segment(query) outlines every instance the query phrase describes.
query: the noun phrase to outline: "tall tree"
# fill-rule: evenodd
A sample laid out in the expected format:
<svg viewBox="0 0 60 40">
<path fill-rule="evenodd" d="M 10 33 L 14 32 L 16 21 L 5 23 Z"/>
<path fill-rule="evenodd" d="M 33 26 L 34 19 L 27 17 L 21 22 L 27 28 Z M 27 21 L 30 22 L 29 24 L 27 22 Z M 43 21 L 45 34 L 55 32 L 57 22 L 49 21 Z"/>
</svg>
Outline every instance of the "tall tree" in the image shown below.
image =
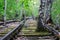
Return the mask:
<svg viewBox="0 0 60 40">
<path fill-rule="evenodd" d="M 7 0 L 4 0 L 4 5 L 5 3 L 4 10 L 4 26 L 6 26 L 6 14 L 7 4 Z"/>
<path fill-rule="evenodd" d="M 52 1 L 50 0 L 41 0 L 41 3 L 39 13 L 38 22 L 37 31 L 36 29 L 37 32 L 41 31 L 47 31 L 44 26 L 45 24 L 49 24 L 46 22 L 50 21 L 50 24 L 52 22 L 51 18 L 50 14 L 51 16 L 51 9 L 52 3 L 51 5 Z M 45 29 L 46 30 L 44 30 L 44 29 Z"/>
</svg>

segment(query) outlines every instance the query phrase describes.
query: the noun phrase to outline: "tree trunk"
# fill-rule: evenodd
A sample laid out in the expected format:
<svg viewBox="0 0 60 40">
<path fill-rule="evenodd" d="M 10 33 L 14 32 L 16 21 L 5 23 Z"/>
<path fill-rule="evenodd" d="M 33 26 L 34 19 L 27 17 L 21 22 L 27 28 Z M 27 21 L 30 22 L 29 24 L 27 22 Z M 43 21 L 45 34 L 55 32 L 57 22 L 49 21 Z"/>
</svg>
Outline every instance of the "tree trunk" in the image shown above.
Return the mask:
<svg viewBox="0 0 60 40">
<path fill-rule="evenodd" d="M 50 15 L 51 11 L 51 7 L 52 5 L 50 1 L 52 0 L 47 1 L 49 0 L 40 0 L 40 5 L 41 3 L 39 11 L 40 13 L 39 12 L 38 22 L 37 26 L 38 24 L 37 29 L 36 31 L 40 32 L 38 31 L 48 31 L 44 28 L 44 24 L 47 24 L 48 21 L 52 21 L 49 19 L 51 18 Z M 43 23 L 42 24 L 42 22 L 43 22 Z"/>
<path fill-rule="evenodd" d="M 6 14 L 7 4 L 7 0 L 4 0 L 4 25 L 6 28 Z"/>
</svg>

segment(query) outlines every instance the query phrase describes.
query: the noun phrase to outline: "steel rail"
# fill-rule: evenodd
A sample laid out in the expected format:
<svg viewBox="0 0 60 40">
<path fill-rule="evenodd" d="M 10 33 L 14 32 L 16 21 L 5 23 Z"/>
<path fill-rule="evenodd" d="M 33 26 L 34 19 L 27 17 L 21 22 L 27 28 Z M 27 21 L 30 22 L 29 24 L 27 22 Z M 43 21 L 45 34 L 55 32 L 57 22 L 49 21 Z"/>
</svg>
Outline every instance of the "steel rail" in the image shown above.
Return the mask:
<svg viewBox="0 0 60 40">
<path fill-rule="evenodd" d="M 21 21 L 19 26 L 18 26 L 8 33 L 3 37 L 0 39 L 1 40 L 13 40 L 14 37 L 18 35 L 18 34 L 21 30 L 24 24 L 24 20 L 22 21 Z"/>
<path fill-rule="evenodd" d="M 6 25 L 7 24 L 14 22 L 18 22 L 20 21 L 9 20 L 10 21 L 6 21 Z M 4 22 L 0 22 L 0 25 L 3 25 L 4 23 Z"/>
<path fill-rule="evenodd" d="M 6 20 L 6 24 L 12 23 L 15 22 L 19 22 L 21 21 L 9 20 L 7 22 Z M 32 18 L 30 17 L 26 17 L 26 20 Z M 0 22 L 0 25 L 3 25 L 4 23 L 4 22 Z"/>
</svg>

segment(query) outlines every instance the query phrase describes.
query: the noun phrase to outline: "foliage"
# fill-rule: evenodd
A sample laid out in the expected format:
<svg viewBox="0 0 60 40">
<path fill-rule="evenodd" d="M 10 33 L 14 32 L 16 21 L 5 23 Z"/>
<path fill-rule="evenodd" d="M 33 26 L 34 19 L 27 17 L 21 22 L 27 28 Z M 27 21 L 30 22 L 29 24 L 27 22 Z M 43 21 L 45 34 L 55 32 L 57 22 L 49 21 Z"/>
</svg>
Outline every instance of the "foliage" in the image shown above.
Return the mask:
<svg viewBox="0 0 60 40">
<path fill-rule="evenodd" d="M 55 24 L 60 24 L 60 0 L 54 0 L 52 7 L 52 13 L 51 13 L 53 21 Z"/>
<path fill-rule="evenodd" d="M 37 16 L 38 12 L 39 8 L 38 10 L 39 6 L 39 1 L 41 0 L 12 0 L 14 1 L 10 0 L 7 0 L 7 7 L 6 14 L 7 20 L 16 18 L 15 15 L 18 14 L 18 18 L 21 18 L 21 14 L 23 13 L 27 16 L 32 16 L 32 14 L 35 16 Z M 4 0 L 0 0 L 0 17 L 1 19 L 4 14 Z M 24 11 L 25 11 L 25 12 L 24 13 Z"/>
<path fill-rule="evenodd" d="M 2 0 L 3 1 L 0 0 L 0 18 L 1 16 L 0 20 L 1 19 L 4 12 L 3 7 L 4 9 L 4 1 Z"/>
</svg>

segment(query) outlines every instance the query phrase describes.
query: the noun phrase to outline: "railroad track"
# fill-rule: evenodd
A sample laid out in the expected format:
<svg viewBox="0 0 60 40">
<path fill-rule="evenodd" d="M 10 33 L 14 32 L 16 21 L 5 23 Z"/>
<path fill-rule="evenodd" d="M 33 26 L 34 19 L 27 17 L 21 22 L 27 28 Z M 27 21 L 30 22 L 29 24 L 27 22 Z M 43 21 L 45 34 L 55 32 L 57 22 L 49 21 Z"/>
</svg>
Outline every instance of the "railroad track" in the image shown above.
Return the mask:
<svg viewBox="0 0 60 40">
<path fill-rule="evenodd" d="M 0 37 L 1 38 L 1 40 L 15 40 L 16 36 L 18 40 L 19 37 L 25 36 L 24 37 L 26 36 L 27 37 L 27 36 L 31 36 L 32 38 L 33 36 L 39 36 L 39 37 L 44 35 L 40 35 L 41 33 L 38 34 L 38 35 L 36 35 L 38 33 L 34 34 L 32 31 L 33 34 L 31 35 L 31 33 L 28 33 L 27 31 L 26 32 L 28 33 L 27 35 L 26 35 L 26 33 L 25 34 L 19 34 L 19 33 L 22 33 L 20 31 L 22 31 L 21 29 L 22 29 L 23 26 L 23 21 L 22 22 L 20 22 L 21 24 L 18 25 L 17 27 L 14 27 L 12 29 L 5 33 L 5 32 L 4 33 L 1 33 L 1 35 L 2 37 Z M 34 25 L 33 26 L 35 25 L 36 27 L 35 22 L 32 21 L 33 23 L 30 22 L 31 24 L 30 25 L 32 25 L 34 23 Z M 37 28 L 33 27 L 34 28 L 34 31 Z M 31 29 L 28 29 L 28 30 L 31 30 Z M 48 35 L 45 35 L 45 36 L 48 36 Z M 30 28 L 32 28 L 32 26 Z M 17 35 L 18 33 L 19 35 Z M 17 24 L 14 24 L 17 25 Z M 29 20 L 30 21 L 30 20 Z M 11 27 L 10 27 L 11 28 Z M 8 28 L 9 29 L 9 28 Z M 32 29 L 33 30 L 33 29 Z M 7 30 L 6 30 L 7 31 Z M 24 31 L 23 31 L 24 32 Z M 3 35 L 4 34 L 4 35 Z M 29 34 L 30 34 L 30 35 Z M 33 34 L 34 34 L 34 35 Z"/>
<path fill-rule="evenodd" d="M 9 20 L 7 22 L 6 20 L 6 24 L 13 23 L 14 22 L 18 22 L 20 21 Z M 0 22 L 0 25 L 3 25 L 4 23 L 4 22 Z"/>
<path fill-rule="evenodd" d="M 19 22 L 21 21 L 9 20 L 5 22 L 7 23 L 6 24 L 12 23 L 15 22 Z M 3 25 L 4 24 L 3 20 L 1 23 L 0 21 L 0 25 Z M 32 19 L 31 17 L 26 17 L 26 20 L 31 18 Z"/>
<path fill-rule="evenodd" d="M 54 36 L 41 36 L 43 37 L 39 36 L 40 37 L 36 36 L 27 36 L 29 37 L 25 36 L 20 36 L 22 37 L 19 37 L 15 40 L 56 40 L 52 37 Z"/>
<path fill-rule="evenodd" d="M 24 24 L 22 22 L 20 25 L 15 28 L 11 31 L 9 32 L 5 35 L 3 35 L 5 36 L 1 38 L 1 40 L 14 40 L 14 39 L 21 30 Z M 54 36 L 58 37 L 60 34 L 60 32 L 56 30 L 50 26 L 48 25 L 44 25 L 44 28 L 48 29 L 50 32 L 54 34 Z M 40 7 L 44 10 L 46 7 L 47 6 L 43 4 L 45 4 L 45 0 L 41 1 L 42 3 L 41 2 L 42 6 L 41 4 L 42 7 Z M 0 25 L 4 24 L 4 23 L 0 23 Z M 19 36 L 23 37 L 21 35 L 23 34 L 19 35 Z M 24 37 L 28 35 L 23 35 Z M 10 23 L 11 22 L 7 22 L 5 23 Z M 49 17 L 47 14 L 46 18 L 48 16 Z M 43 21 L 42 25 L 44 23 Z M 44 13 L 46 13 L 45 11 Z M 44 6 L 45 6 L 45 7 L 44 8 Z M 48 7 L 49 7 L 49 6 L 48 5 Z M 42 18 L 41 17 L 41 19 L 42 19 Z M 43 18 L 43 20 L 44 20 L 44 19 Z M 14 22 L 14 21 L 13 20 L 13 22 Z M 42 22 L 42 21 L 41 20 L 41 22 Z M 30 32 L 31 32 L 31 31 L 30 30 Z M 35 36 L 36 36 L 36 35 L 35 34 Z M 7 38 L 8 38 L 9 39 L 7 39 Z M 45 38 L 44 37 L 44 39 L 45 39 Z M 36 40 L 37 40 L 37 39 L 36 38 Z"/>
<path fill-rule="evenodd" d="M 35 21 L 34 22 L 31 20 L 31 23 L 30 20 L 29 21 L 28 24 L 30 24 L 31 26 L 27 27 L 27 28 L 23 28 L 22 31 L 21 31 L 22 33 L 21 33 L 18 35 L 16 40 L 56 40 L 54 39 L 54 36 L 50 35 L 50 33 L 47 32 L 38 32 L 38 33 L 32 30 L 36 30 L 36 27 L 35 26 L 37 26 L 35 25 L 36 23 Z M 34 26 L 35 25 L 35 26 Z"/>
<path fill-rule="evenodd" d="M 21 30 L 23 26 L 24 22 L 25 21 L 22 21 L 18 24 L 18 23 L 14 25 L 18 25 L 16 26 L 15 27 L 11 26 L 14 28 L 8 27 L 10 28 L 6 28 L 6 30 L 3 30 L 6 32 L 0 32 L 1 36 L 0 34 L 0 40 L 10 40 L 16 36 Z"/>
<path fill-rule="evenodd" d="M 12 40 L 10 39 L 14 40 L 11 38 L 15 38 L 13 37 L 17 36 L 18 32 L 19 33 L 23 26 L 25 21 L 24 20 L 20 22 L 18 22 L 11 20 L 13 21 L 7 21 L 6 24 L 8 27 L 6 29 L 5 26 L 2 30 L 1 28 L 0 35 L 0 40 L 9 40 L 7 39 Z M 5 23 L 1 22 L 0 24 L 3 25 Z M 15 24 L 15 22 L 16 22 L 16 23 Z M 13 25 L 14 25 L 14 26 L 13 27 Z M 18 26 L 15 26 L 16 25 Z"/>
<path fill-rule="evenodd" d="M 21 32 L 21 30 L 24 24 L 24 21 L 22 21 L 18 24 L 19 25 L 13 28 L 11 28 L 8 30 L 9 27 L 8 28 L 5 28 L 6 30 L 4 30 L 5 32 L 4 33 L 0 32 L 0 35 L 1 37 L 0 37 L 0 40 L 14 40 L 17 35 L 18 35 L 19 32 Z M 43 1 L 41 0 L 41 7 L 43 12 L 44 11 L 43 13 L 44 13 L 45 18 L 43 20 L 45 20 L 45 18 L 47 19 L 46 17 L 49 17 L 49 15 L 45 16 L 45 14 L 49 11 L 51 5 L 50 5 L 51 3 L 50 2 L 51 2 L 51 0 L 44 0 Z M 44 28 L 48 29 L 50 32 L 54 34 L 54 36 L 59 37 L 60 36 L 60 32 L 48 25 L 47 25 L 46 24 L 44 25 L 43 23 L 45 22 L 42 23 L 44 27 Z M 6 24 L 9 24 L 9 23 L 15 22 L 15 21 L 7 21 Z M 41 39 L 41 37 L 34 37 L 35 40 L 39 39 L 38 40 Z M 22 34 L 18 36 L 21 36 L 21 37 L 24 36 L 25 39 L 25 36 L 27 36 L 26 34 L 25 35 L 23 35 Z M 1 22 L 0 25 L 3 25 L 4 24 L 4 22 Z M 30 38 L 28 37 L 26 38 L 28 40 L 30 39 L 33 40 L 33 39 L 31 39 L 31 37 Z M 42 39 L 48 38 L 47 37 L 42 37 Z M 46 5 L 47 4 L 47 1 L 49 1 L 48 5 Z M 43 15 L 41 19 L 43 18 Z M 47 9 L 47 11 L 45 11 Z M 30 36 L 29 34 L 28 36 Z M 28 31 L 31 32 L 31 31 Z M 6 31 L 8 31 L 6 32 Z M 45 10 L 44 10 L 45 9 Z M 51 10 L 50 10 L 51 11 Z M 42 22 L 42 21 L 41 22 Z M 12 27 L 13 27 L 13 26 Z M 34 35 L 33 35 L 34 36 Z M 36 35 L 35 35 L 36 36 Z M 40 36 L 40 35 L 39 35 Z M 33 37 L 32 37 L 33 38 Z M 35 39 L 36 38 L 36 39 Z"/>
<path fill-rule="evenodd" d="M 48 34 L 44 35 L 42 33 L 44 33 L 45 34 L 44 32 L 41 33 L 41 32 L 38 33 L 38 35 L 36 35 L 37 33 L 36 34 L 33 31 L 32 32 L 30 30 L 35 30 L 36 29 L 36 27 L 33 27 L 34 25 L 29 28 L 33 28 L 33 29 L 27 29 L 26 30 L 23 28 L 23 31 L 21 30 L 24 24 L 24 21 L 21 21 L 21 22 L 14 25 L 17 25 L 18 24 L 18 26 L 17 27 L 14 27 L 12 29 L 10 29 L 10 31 L 7 32 L 7 33 L 1 33 L 2 37 L 0 37 L 1 40 L 18 40 L 19 39 L 20 40 L 21 37 L 22 37 L 22 39 L 26 39 L 27 40 L 27 39 L 30 40 L 30 39 L 38 38 L 36 40 L 38 40 L 38 39 L 55 39 L 49 33 Z M 48 28 L 52 30 L 52 29 L 47 26 L 46 28 L 48 29 Z M 30 25 L 31 25 L 36 22 L 34 22 L 32 23 L 30 22 L 31 24 Z M 22 34 L 18 34 L 21 33 L 21 31 L 23 32 Z M 41 37 L 41 36 L 45 36 L 45 37 Z M 26 34 L 26 32 L 28 33 Z M 54 31 L 54 30 L 52 32 Z M 24 31 L 26 31 L 24 32 Z M 29 32 L 31 32 L 29 33 Z M 46 36 L 48 36 L 46 37 Z M 30 20 L 29 20 L 30 21 Z M 36 25 L 35 25 L 36 26 Z M 11 28 L 11 27 L 10 27 Z M 48 27 L 48 28 L 47 28 Z M 8 28 L 9 29 L 9 28 Z M 7 31 L 7 30 L 6 31 Z M 51 37 L 51 38 L 50 38 Z M 16 39 L 17 38 L 17 39 Z"/>
</svg>

